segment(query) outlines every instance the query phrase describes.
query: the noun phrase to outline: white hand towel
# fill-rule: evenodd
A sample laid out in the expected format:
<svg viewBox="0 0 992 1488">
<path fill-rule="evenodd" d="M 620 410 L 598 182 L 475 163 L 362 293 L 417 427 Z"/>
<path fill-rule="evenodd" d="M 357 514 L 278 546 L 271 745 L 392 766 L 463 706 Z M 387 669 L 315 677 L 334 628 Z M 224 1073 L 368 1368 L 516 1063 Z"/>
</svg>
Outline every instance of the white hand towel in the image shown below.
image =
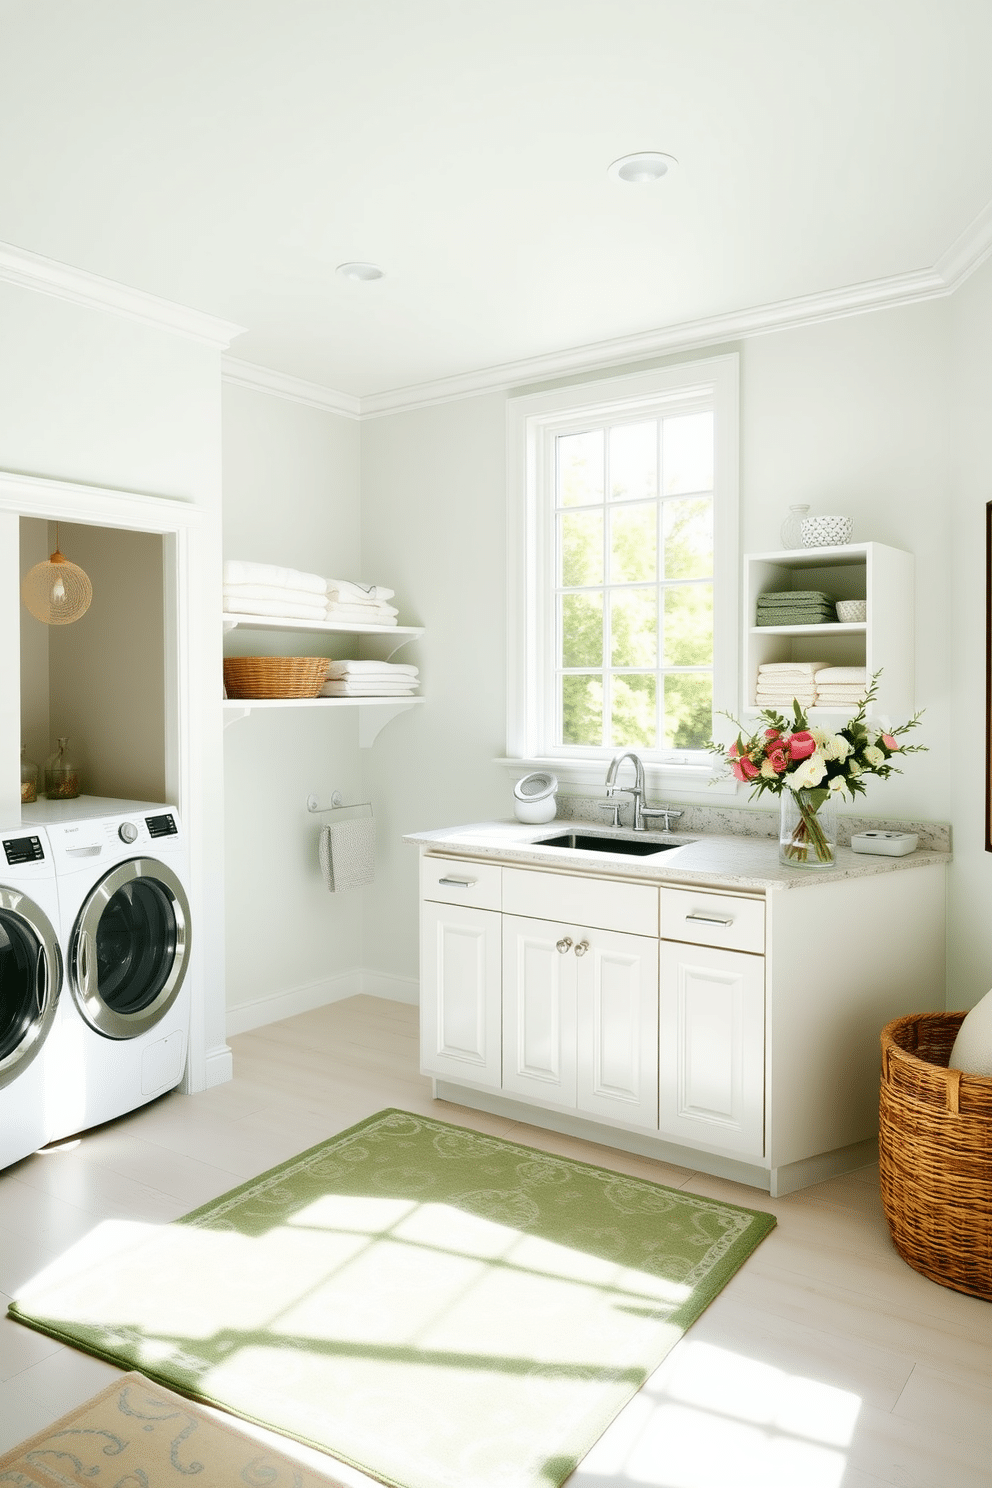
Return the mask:
<svg viewBox="0 0 992 1488">
<path fill-rule="evenodd" d="M 296 590 L 303 590 L 319 595 L 326 594 L 327 582 L 322 576 L 280 566 L 240 560 L 227 560 L 223 566 L 223 584 L 260 584 Z"/>
<path fill-rule="evenodd" d="M 864 684 L 867 680 L 867 668 L 831 666 L 823 668 L 817 675 L 817 685 L 854 684 Z"/>
<path fill-rule="evenodd" d="M 808 662 L 766 663 L 759 666 L 758 670 L 760 674 L 775 674 L 812 676 L 823 668 L 827 664 L 813 661 L 815 662 Z"/>
<path fill-rule="evenodd" d="M 368 585 L 351 581 L 336 579 L 326 579 L 326 585 L 329 596 L 336 594 L 339 598 L 353 597 L 357 599 L 387 600 L 395 597 L 395 591 L 380 585 Z"/>
<path fill-rule="evenodd" d="M 375 842 L 374 819 L 364 818 L 356 820 L 326 825 L 321 828 L 318 853 L 321 870 L 328 890 L 333 893 L 366 885 L 374 881 Z"/>
<path fill-rule="evenodd" d="M 359 601 L 348 598 L 339 600 L 329 595 L 326 604 L 329 612 L 340 610 L 345 610 L 374 615 L 395 615 L 399 613 L 396 607 L 380 601 Z"/>
<path fill-rule="evenodd" d="M 275 618 L 307 619 L 322 622 L 326 617 L 325 609 L 320 604 L 316 606 L 304 603 L 292 603 L 285 601 L 247 600 L 224 597 L 224 608 L 229 613 L 261 616 Z"/>
<path fill-rule="evenodd" d="M 331 679 L 349 676 L 377 675 L 382 674 L 399 678 L 403 676 L 415 677 L 419 676 L 419 669 L 415 666 L 407 664 L 397 664 L 372 660 L 356 660 L 346 659 L 332 661 L 329 666 L 327 676 Z"/>
</svg>

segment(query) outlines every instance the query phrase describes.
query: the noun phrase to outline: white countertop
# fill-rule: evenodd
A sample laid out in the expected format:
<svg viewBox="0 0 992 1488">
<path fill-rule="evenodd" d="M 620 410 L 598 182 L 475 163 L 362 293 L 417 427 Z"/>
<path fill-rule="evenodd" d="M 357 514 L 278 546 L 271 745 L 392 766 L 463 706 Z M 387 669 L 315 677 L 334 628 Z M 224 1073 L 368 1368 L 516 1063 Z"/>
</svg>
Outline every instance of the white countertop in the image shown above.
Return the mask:
<svg viewBox="0 0 992 1488">
<path fill-rule="evenodd" d="M 860 854 L 846 847 L 838 847 L 836 865 L 831 868 L 792 867 L 780 863 L 777 838 L 709 833 L 695 834 L 636 832 L 626 829 L 612 830 L 593 823 L 563 819 L 535 826 L 507 820 L 475 823 L 407 835 L 403 838 L 426 851 L 441 852 L 530 866 L 554 867 L 567 872 L 582 871 L 651 881 L 682 882 L 756 890 L 791 889 L 950 862 L 951 853 L 921 849 L 902 857 Z M 534 840 L 575 831 L 585 835 L 610 836 L 668 844 L 676 841 L 679 846 L 656 857 L 539 846 Z"/>
</svg>

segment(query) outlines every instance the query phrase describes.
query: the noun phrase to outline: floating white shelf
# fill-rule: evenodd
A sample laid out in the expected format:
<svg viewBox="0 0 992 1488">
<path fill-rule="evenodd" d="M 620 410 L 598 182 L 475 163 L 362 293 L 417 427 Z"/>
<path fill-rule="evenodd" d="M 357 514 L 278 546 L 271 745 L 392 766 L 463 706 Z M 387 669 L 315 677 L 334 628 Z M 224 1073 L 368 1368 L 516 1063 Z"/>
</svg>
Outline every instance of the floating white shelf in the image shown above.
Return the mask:
<svg viewBox="0 0 992 1488">
<path fill-rule="evenodd" d="M 359 743 L 362 748 L 370 747 L 386 723 L 399 714 L 425 702 L 422 696 L 402 697 L 387 696 L 363 698 L 325 698 L 223 699 L 224 728 L 258 709 L 307 708 L 325 710 L 340 708 L 359 708 Z M 237 628 L 259 631 L 374 636 L 398 641 L 387 653 L 387 660 L 403 646 L 424 634 L 424 627 L 316 621 L 249 615 L 225 611 L 222 616 L 224 632 L 228 633 Z"/>
<path fill-rule="evenodd" d="M 331 698 L 224 699 L 222 704 L 225 717 L 225 727 L 249 715 L 251 711 L 294 708 L 306 708 L 326 711 L 343 708 L 359 708 L 359 743 L 362 748 L 370 747 L 386 723 L 399 714 L 423 703 L 424 697 L 408 697 Z"/>
</svg>

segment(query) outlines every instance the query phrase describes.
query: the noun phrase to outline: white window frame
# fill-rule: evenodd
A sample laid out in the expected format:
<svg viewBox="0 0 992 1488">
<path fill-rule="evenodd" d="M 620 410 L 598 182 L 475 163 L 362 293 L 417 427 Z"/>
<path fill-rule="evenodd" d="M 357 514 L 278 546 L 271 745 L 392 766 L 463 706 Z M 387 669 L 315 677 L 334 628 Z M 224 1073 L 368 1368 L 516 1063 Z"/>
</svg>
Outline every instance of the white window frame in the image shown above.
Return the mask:
<svg viewBox="0 0 992 1488">
<path fill-rule="evenodd" d="M 550 492 L 554 436 L 564 420 L 608 418 L 644 412 L 646 417 L 693 410 L 704 400 L 714 411 L 714 635 L 713 710 L 739 711 L 739 356 L 735 353 L 509 398 L 507 412 L 508 468 L 508 727 L 506 764 L 518 768 L 550 768 L 567 785 L 602 785 L 611 747 L 558 750 L 548 742 L 554 713 L 553 678 L 554 505 Z M 649 784 L 657 790 L 691 792 L 714 781 L 721 770 L 705 751 L 641 751 Z M 723 788 L 730 794 L 737 788 L 731 780 Z"/>
</svg>

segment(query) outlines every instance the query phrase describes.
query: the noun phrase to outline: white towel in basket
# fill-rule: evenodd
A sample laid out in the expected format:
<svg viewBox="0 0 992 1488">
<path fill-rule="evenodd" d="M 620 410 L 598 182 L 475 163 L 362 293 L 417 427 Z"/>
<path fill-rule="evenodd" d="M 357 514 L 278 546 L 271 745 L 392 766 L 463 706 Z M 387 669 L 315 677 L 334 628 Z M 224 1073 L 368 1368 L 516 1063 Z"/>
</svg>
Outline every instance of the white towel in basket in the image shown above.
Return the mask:
<svg viewBox="0 0 992 1488">
<path fill-rule="evenodd" d="M 375 824 L 372 817 L 327 825 L 321 828 L 319 843 L 319 862 L 326 886 L 330 892 L 338 892 L 367 885 L 374 880 Z"/>
</svg>

